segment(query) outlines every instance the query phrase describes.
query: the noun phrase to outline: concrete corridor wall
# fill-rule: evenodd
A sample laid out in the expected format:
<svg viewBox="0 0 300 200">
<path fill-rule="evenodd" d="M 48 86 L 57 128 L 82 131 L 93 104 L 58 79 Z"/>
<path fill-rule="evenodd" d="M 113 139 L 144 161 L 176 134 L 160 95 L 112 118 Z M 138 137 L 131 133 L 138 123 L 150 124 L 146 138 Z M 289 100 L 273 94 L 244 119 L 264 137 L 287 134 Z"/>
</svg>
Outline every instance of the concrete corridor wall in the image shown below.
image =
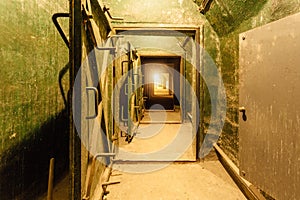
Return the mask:
<svg viewBox="0 0 300 200">
<path fill-rule="evenodd" d="M 47 185 L 49 161 L 51 157 L 56 157 L 55 167 L 56 177 L 65 171 L 68 166 L 68 125 L 66 108 L 59 90 L 58 78 L 60 70 L 65 67 L 68 62 L 68 49 L 56 30 L 51 19 L 52 15 L 57 12 L 68 12 L 68 1 L 60 1 L 56 0 L 46 1 L 23 0 L 9 1 L 0 1 L 0 58 L 1 62 L 0 79 L 0 173 L 0 199 L 31 199 L 39 193 L 46 191 Z M 64 91 L 68 92 L 68 75 L 66 74 L 62 80 Z M 64 29 L 68 33 L 68 19 L 59 21 Z"/>
</svg>

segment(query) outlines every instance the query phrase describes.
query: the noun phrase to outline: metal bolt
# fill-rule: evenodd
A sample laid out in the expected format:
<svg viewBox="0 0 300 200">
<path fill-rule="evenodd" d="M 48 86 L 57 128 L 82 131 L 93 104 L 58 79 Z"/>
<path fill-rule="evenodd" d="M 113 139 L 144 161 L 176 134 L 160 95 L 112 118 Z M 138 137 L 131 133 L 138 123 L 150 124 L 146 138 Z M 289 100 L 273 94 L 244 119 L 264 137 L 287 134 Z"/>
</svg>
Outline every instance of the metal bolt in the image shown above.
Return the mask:
<svg viewBox="0 0 300 200">
<path fill-rule="evenodd" d="M 241 174 L 244 178 L 246 176 L 246 172 L 245 171 L 241 171 Z"/>
</svg>

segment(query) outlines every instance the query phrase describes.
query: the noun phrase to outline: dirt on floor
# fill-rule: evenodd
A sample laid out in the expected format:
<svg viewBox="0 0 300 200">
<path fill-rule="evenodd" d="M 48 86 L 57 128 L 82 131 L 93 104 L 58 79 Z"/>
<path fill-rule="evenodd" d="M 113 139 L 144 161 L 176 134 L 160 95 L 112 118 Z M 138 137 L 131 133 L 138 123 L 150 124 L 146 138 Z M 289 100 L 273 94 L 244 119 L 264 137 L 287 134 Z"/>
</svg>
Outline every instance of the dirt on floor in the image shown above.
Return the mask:
<svg viewBox="0 0 300 200">
<path fill-rule="evenodd" d="M 122 162 L 114 164 L 112 173 L 109 182 L 120 181 L 120 184 L 111 185 L 107 187 L 109 194 L 104 198 L 108 200 L 177 200 L 222 200 L 247 200 L 218 160 L 217 156 L 212 152 L 204 161 L 190 162 L 175 162 L 171 163 L 155 162 Z M 66 173 L 57 183 L 54 188 L 53 195 L 53 200 L 68 200 L 69 190 L 68 192 L 69 179 Z M 124 172 L 124 169 L 137 169 L 136 172 L 142 172 L 142 169 L 148 169 L 154 169 L 154 171 L 143 173 L 132 173 Z M 37 200 L 45 200 L 48 198 L 46 193 Z M 157 169 L 162 166 L 164 168 Z"/>
<path fill-rule="evenodd" d="M 128 173 L 117 170 L 119 169 L 126 169 L 126 167 L 140 169 L 150 165 L 159 165 L 162 163 L 148 162 L 126 162 L 116 164 L 109 181 L 121 181 L 117 184 L 108 186 L 109 193 L 105 198 L 109 200 L 172 200 L 176 199 L 203 200 L 242 200 L 246 199 L 218 160 L 215 155 L 211 155 L 209 159 L 203 161 L 193 162 L 175 162 L 171 163 L 166 167 L 156 171 L 144 173 Z"/>
<path fill-rule="evenodd" d="M 104 199 L 113 200 L 173 200 L 178 199 L 183 200 L 242 200 L 246 199 L 223 167 L 214 151 L 213 151 L 201 161 L 196 161 L 196 149 L 194 143 L 195 139 L 192 134 L 192 130 L 191 125 L 176 123 L 166 123 L 160 124 L 158 123 L 140 124 L 136 135 L 130 144 L 121 139 L 119 146 L 118 153 L 113 166 L 113 170 L 109 182 L 121 182 L 117 184 L 110 185 L 106 188 L 109 192 Z M 66 177 L 57 184 L 54 189 L 54 199 L 63 200 L 68 198 L 68 178 Z M 179 116 L 180 112 L 167 112 L 167 116 L 172 120 Z M 156 119 L 160 121 L 161 112 L 152 112 L 156 115 L 151 117 L 151 120 Z M 176 152 L 180 157 L 176 158 L 177 162 L 166 162 L 167 160 L 172 161 Z M 159 151 L 162 149 L 169 147 L 168 151 Z M 179 149 L 182 145 L 185 149 Z M 40 200 L 44 200 L 46 195 Z"/>
</svg>

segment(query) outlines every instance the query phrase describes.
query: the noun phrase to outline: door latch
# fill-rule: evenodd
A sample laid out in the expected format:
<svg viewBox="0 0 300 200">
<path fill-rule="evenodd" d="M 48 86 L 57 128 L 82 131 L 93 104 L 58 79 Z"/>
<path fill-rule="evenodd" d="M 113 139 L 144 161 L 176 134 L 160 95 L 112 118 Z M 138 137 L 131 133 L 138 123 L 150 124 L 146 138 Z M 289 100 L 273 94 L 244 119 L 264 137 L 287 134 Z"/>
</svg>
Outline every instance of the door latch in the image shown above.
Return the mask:
<svg viewBox="0 0 300 200">
<path fill-rule="evenodd" d="M 86 119 L 93 119 L 97 117 L 98 113 L 98 103 L 99 105 L 98 98 L 98 89 L 94 87 L 86 87 L 86 91 L 88 92 L 89 91 L 93 91 L 94 93 L 94 99 L 95 97 L 94 104 L 94 108 L 95 112 L 94 115 L 90 116 L 86 116 Z"/>
<path fill-rule="evenodd" d="M 239 109 L 239 113 L 240 111 L 242 113 L 242 117 L 243 121 L 247 121 L 246 111 L 245 107 L 240 107 Z"/>
</svg>

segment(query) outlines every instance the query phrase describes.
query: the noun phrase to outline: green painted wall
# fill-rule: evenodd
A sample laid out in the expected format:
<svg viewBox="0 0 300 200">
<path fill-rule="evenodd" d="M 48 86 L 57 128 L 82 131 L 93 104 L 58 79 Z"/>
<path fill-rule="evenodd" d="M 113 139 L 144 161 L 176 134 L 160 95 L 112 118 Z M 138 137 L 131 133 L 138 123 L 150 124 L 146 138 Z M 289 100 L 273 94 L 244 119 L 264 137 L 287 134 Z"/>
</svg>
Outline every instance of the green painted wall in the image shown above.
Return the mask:
<svg viewBox="0 0 300 200">
<path fill-rule="evenodd" d="M 38 193 L 43 186 L 47 184 L 47 173 L 48 163 L 51 156 L 58 156 L 60 151 L 67 151 L 64 144 L 68 144 L 66 135 L 67 123 L 66 121 L 67 117 L 65 107 L 59 90 L 58 81 L 58 77 L 59 71 L 68 63 L 68 50 L 56 30 L 51 19 L 52 15 L 57 12 L 68 12 L 68 1 L 64 1 L 52 0 L 48 1 L 20 0 L 4 0 L 0 2 L 0 58 L 1 62 L 0 75 L 0 175 L 0 196 L 6 199 L 14 199 L 18 196 L 34 183 L 39 181 L 46 182 L 31 193 Z M 64 163 L 57 163 L 56 168 L 58 172 L 67 165 L 67 154 L 63 153 L 59 156 L 64 156 Z M 68 33 L 68 20 L 61 20 L 64 30 Z M 62 80 L 66 92 L 68 88 L 68 78 L 66 75 Z"/>
<path fill-rule="evenodd" d="M 27 190 L 34 182 L 41 181 L 46 185 L 47 177 L 46 172 L 48 165 L 49 158 L 56 155 L 63 150 L 67 151 L 67 138 L 65 133 L 67 128 L 65 108 L 58 87 L 58 72 L 68 63 L 68 51 L 51 21 L 52 14 L 56 12 L 68 12 L 68 1 L 49 0 L 51 1 L 16 0 L 12 1 L 4 0 L 0 2 L 0 58 L 1 62 L 0 75 L 0 169 L 1 176 L 0 187 L 0 197 L 12 198 Z M 118 17 L 124 17 L 124 21 L 112 21 L 113 26 L 120 24 L 128 26 L 137 25 L 150 26 L 154 24 L 174 25 L 178 26 L 197 25 L 205 24 L 205 48 L 216 63 L 222 73 L 227 95 L 227 116 L 222 135 L 219 143 L 232 160 L 238 163 L 238 110 L 238 34 L 245 31 L 281 18 L 300 11 L 299 0 L 213 0 L 210 9 L 204 16 L 197 11 L 200 0 L 180 0 L 176 1 L 170 0 L 137 1 L 133 0 L 106 0 L 105 5 L 109 7 L 112 15 Z M 206 109 L 206 117 L 205 122 L 208 126 L 210 110 Z M 66 32 L 68 32 L 68 21 L 61 21 Z M 67 89 L 68 76 L 63 78 L 65 91 Z M 208 95 L 205 101 L 208 109 L 210 102 Z M 34 189 L 37 194 L 41 189 Z"/>
</svg>

